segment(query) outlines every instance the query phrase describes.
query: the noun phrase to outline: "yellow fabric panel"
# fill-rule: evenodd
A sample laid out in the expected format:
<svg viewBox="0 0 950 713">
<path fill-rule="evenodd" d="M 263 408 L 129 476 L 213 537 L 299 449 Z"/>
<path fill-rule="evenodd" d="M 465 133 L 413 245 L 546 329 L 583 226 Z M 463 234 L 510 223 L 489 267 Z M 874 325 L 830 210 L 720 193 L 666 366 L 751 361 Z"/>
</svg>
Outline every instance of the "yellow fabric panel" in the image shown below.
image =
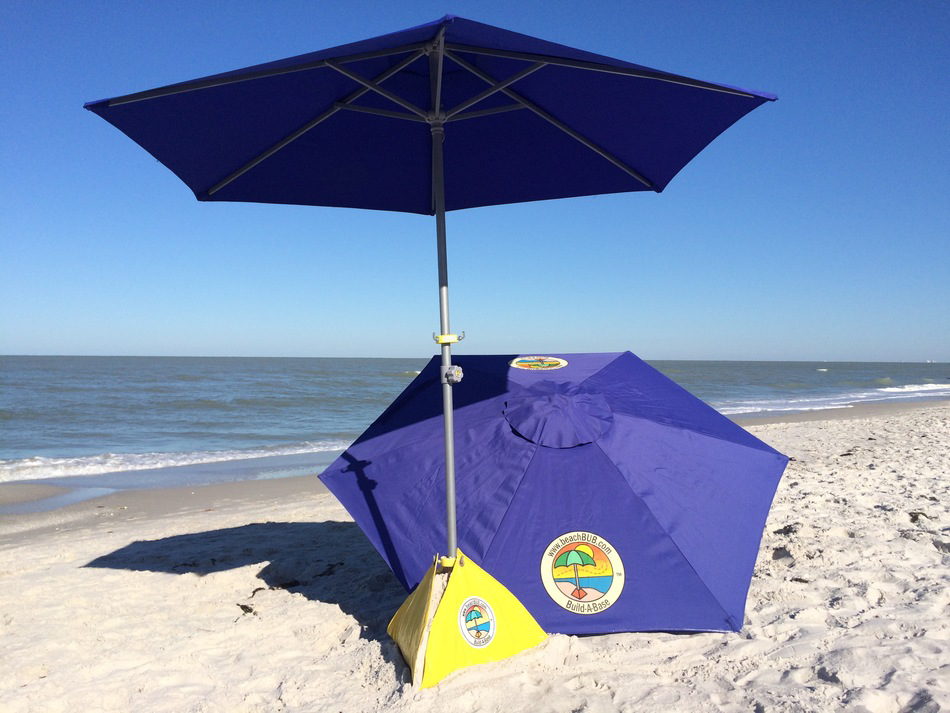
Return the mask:
<svg viewBox="0 0 950 713">
<path fill-rule="evenodd" d="M 416 681 L 421 672 L 425 653 L 423 646 L 431 619 L 439 600 L 433 601 L 435 572 L 436 568 L 434 563 L 417 587 L 403 603 L 395 614 L 387 627 L 387 633 L 396 642 Z"/>
<path fill-rule="evenodd" d="M 461 552 L 457 550 L 455 567 L 451 571 L 445 591 L 434 613 L 426 646 L 421 688 L 433 686 L 454 671 L 472 665 L 502 660 L 541 643 L 547 636 L 524 606 L 502 585 Z M 467 637 L 463 631 L 466 627 L 463 605 L 467 605 L 473 618 L 468 624 L 488 626 L 479 640 L 471 634 Z M 413 680 L 419 680 L 415 671 Z M 483 643 L 490 636 L 488 643 Z"/>
</svg>

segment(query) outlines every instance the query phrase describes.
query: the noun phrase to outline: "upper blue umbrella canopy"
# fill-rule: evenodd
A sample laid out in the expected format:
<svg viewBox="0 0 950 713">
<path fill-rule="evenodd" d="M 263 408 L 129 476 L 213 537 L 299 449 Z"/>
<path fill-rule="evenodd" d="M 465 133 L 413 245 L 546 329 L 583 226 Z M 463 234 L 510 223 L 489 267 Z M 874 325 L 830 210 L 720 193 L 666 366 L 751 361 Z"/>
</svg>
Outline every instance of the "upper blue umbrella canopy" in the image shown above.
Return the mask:
<svg viewBox="0 0 950 713">
<path fill-rule="evenodd" d="M 643 190 L 659 191 L 716 136 L 773 95 L 692 79 L 576 49 L 453 16 L 435 22 L 359 42 L 85 105 L 132 138 L 188 185 L 199 200 L 237 201 L 353 207 L 433 214 L 431 126 L 443 126 L 446 210 L 575 196 Z"/>
<path fill-rule="evenodd" d="M 498 579 L 523 603 L 546 631 L 579 634 L 631 631 L 737 630 L 742 627 L 746 597 L 768 509 L 788 459 L 630 353 L 557 354 L 543 360 L 509 356 L 456 356 L 466 376 L 454 389 L 456 409 L 458 543 L 461 550 Z M 445 541 L 445 499 L 439 359 L 435 358 L 352 446 L 319 476 L 347 509 L 407 590 L 418 584 Z"/>
</svg>

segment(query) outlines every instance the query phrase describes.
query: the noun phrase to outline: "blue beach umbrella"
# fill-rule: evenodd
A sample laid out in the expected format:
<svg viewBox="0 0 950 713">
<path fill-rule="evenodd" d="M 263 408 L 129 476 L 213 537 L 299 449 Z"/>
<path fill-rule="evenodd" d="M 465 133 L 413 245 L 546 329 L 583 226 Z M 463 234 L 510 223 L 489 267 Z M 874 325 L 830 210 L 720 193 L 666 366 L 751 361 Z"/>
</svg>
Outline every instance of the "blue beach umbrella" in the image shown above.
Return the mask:
<svg viewBox="0 0 950 713">
<path fill-rule="evenodd" d="M 445 212 L 471 207 L 616 192 L 659 191 L 708 143 L 746 114 L 775 96 L 694 79 L 583 51 L 449 15 L 438 21 L 364 41 L 87 104 L 87 108 L 121 130 L 182 179 L 201 201 L 235 201 L 351 207 L 427 214 L 436 216 L 441 360 L 439 370 L 444 438 L 442 459 L 429 465 L 445 477 L 445 550 L 450 556 L 456 549 L 453 390 L 462 374 L 451 358 L 451 345 L 459 340 L 449 323 Z"/>
<path fill-rule="evenodd" d="M 628 352 L 605 354 L 560 354 L 546 357 L 458 356 L 466 378 L 455 387 L 458 460 L 459 547 L 515 595 L 548 633 L 593 634 L 623 631 L 716 631 L 740 629 L 763 526 L 788 459 Z M 407 589 L 416 587 L 430 563 L 426 553 L 439 546 L 444 531 L 428 526 L 439 517 L 444 496 L 441 449 L 439 361 L 436 357 L 352 446 L 319 476 L 349 511 Z"/>
</svg>

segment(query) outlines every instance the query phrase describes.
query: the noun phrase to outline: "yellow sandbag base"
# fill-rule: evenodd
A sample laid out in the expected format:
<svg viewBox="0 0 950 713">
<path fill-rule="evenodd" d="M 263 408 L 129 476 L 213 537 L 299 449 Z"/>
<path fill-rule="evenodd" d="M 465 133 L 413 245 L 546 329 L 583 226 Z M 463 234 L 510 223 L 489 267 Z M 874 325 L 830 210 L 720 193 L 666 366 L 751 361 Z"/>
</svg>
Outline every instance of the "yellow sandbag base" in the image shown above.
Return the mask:
<svg viewBox="0 0 950 713">
<path fill-rule="evenodd" d="M 386 630 L 396 643 L 412 672 L 413 682 L 423 688 L 431 687 L 456 670 L 472 665 L 502 660 L 542 642 L 547 636 L 524 606 L 503 586 L 457 549 L 455 559 L 437 558 L 421 582 L 397 611 Z"/>
</svg>

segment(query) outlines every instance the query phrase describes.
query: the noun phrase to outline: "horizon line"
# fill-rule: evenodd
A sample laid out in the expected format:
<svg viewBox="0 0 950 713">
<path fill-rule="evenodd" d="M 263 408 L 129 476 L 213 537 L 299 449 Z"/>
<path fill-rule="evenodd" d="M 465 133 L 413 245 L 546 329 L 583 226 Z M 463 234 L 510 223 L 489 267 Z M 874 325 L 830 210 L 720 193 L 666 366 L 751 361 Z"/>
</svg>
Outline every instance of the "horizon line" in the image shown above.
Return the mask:
<svg viewBox="0 0 950 713">
<path fill-rule="evenodd" d="M 357 355 L 337 356 L 218 355 L 214 354 L 189 355 L 123 354 L 54 354 L 25 353 L 21 354 L 0 354 L 0 358 L 29 358 L 34 357 L 57 358 L 103 358 L 144 359 L 334 359 L 361 360 L 428 360 L 439 356 L 436 352 L 430 356 L 361 356 Z M 950 361 L 932 360 L 883 360 L 877 359 L 867 360 L 845 359 L 730 359 L 714 358 L 708 359 L 688 358 L 690 359 L 645 357 L 634 355 L 646 362 L 715 362 L 738 363 L 767 363 L 872 364 L 917 364 L 950 365 Z M 517 356 L 530 353 L 572 354 L 594 354 L 599 352 L 577 352 L 536 350 L 535 352 L 501 352 L 485 356 L 496 356 L 502 354 Z M 484 356 L 479 354 L 463 354 L 453 356 Z M 608 351 L 603 353 L 622 353 L 630 349 L 617 352 Z"/>
</svg>

